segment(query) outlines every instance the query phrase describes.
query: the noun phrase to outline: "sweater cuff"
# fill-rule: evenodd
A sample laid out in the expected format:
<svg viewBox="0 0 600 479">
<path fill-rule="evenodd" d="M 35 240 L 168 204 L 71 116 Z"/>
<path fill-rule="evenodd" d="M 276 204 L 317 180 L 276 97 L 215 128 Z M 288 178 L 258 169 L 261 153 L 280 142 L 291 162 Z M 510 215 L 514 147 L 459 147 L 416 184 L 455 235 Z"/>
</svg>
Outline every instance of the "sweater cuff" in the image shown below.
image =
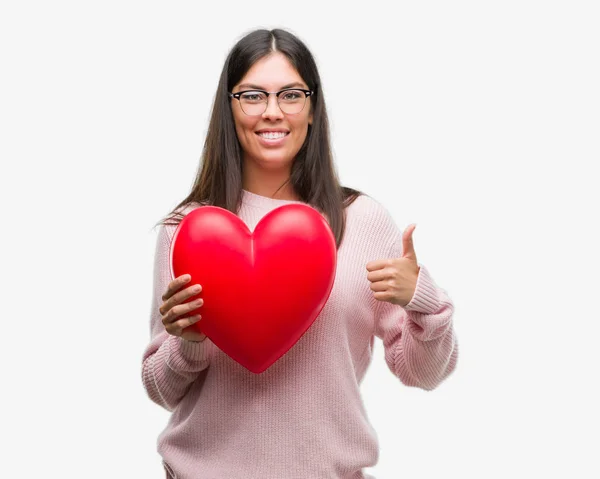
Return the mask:
<svg viewBox="0 0 600 479">
<path fill-rule="evenodd" d="M 420 341 L 428 341 L 436 338 L 445 333 L 452 318 L 451 311 L 449 314 L 445 312 L 448 308 L 452 309 L 452 303 L 447 297 L 444 290 L 436 286 L 428 271 L 424 266 L 420 265 L 420 270 L 416 290 L 411 302 L 404 308 L 407 312 L 407 322 L 406 326 L 408 330 L 414 338 Z"/>
<path fill-rule="evenodd" d="M 440 301 L 437 288 L 429 272 L 425 266 L 419 263 L 420 270 L 419 271 L 415 292 L 411 300 L 404 308 L 406 311 L 414 311 L 426 314 L 431 314 L 439 310 L 440 306 Z"/>
<path fill-rule="evenodd" d="M 186 340 L 178 336 L 171 335 L 168 340 L 168 350 L 167 363 L 171 369 L 178 371 L 189 371 L 197 369 L 199 365 L 206 366 L 204 363 L 208 362 L 209 358 L 212 356 L 211 352 L 215 346 L 209 338 L 205 338 L 202 342 L 195 342 Z"/>
</svg>

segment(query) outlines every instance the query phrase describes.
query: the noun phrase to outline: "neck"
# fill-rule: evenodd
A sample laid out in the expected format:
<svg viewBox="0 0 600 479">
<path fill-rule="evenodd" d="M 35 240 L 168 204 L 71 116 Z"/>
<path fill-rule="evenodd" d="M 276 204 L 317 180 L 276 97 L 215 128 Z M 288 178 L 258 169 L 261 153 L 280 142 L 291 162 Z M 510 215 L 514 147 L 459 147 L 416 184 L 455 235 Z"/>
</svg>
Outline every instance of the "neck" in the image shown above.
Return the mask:
<svg viewBox="0 0 600 479">
<path fill-rule="evenodd" d="M 243 176 L 243 189 L 252 193 L 262 196 L 277 199 L 299 201 L 301 200 L 294 191 L 293 187 L 290 182 L 289 171 L 249 171 L 246 169 Z"/>
</svg>

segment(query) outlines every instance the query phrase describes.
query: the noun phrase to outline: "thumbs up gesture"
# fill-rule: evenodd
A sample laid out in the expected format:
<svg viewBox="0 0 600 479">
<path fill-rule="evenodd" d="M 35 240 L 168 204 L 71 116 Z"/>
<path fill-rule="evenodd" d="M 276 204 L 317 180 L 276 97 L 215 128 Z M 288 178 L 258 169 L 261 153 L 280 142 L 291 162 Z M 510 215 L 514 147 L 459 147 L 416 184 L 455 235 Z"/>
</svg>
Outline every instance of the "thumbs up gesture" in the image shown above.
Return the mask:
<svg viewBox="0 0 600 479">
<path fill-rule="evenodd" d="M 374 299 L 381 301 L 386 301 L 404 307 L 410 302 L 414 295 L 420 268 L 418 265 L 412 236 L 417 224 L 412 224 L 403 232 L 402 239 L 403 252 L 400 258 L 381 259 L 369 262 L 366 266 L 368 273 L 367 278 L 371 283 L 370 288 L 374 293 Z"/>
</svg>

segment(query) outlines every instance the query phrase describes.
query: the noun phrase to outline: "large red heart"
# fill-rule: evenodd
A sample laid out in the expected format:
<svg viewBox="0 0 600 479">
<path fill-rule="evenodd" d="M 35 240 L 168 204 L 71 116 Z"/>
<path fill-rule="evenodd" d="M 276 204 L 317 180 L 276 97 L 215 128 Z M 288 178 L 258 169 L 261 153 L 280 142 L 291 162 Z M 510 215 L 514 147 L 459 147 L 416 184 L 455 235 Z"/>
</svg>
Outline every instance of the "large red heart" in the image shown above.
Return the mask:
<svg viewBox="0 0 600 479">
<path fill-rule="evenodd" d="M 192 280 L 186 284 L 200 284 L 203 291 L 184 302 L 203 297 L 203 306 L 181 317 L 201 313 L 203 319 L 189 327 L 205 334 L 219 348 L 234 360 L 252 372 L 260 374 L 281 357 L 297 342 L 313 323 L 329 298 L 335 277 L 337 250 L 334 236 L 326 220 L 316 209 L 304 204 L 287 204 L 271 210 L 261 219 L 252 233 L 242 220 L 228 210 L 212 206 L 202 206 L 189 212 L 182 220 L 175 231 L 170 252 L 172 278 L 190 273 Z"/>
</svg>

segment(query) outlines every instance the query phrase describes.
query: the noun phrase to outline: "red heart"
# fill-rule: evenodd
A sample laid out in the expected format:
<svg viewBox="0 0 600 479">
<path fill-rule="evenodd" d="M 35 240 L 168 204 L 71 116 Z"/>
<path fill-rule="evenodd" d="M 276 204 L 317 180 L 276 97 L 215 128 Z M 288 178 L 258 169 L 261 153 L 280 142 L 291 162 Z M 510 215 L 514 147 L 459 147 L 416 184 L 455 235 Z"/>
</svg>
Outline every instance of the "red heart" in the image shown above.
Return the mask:
<svg viewBox="0 0 600 479">
<path fill-rule="evenodd" d="M 172 277 L 191 274 L 189 285 L 200 284 L 203 291 L 184 302 L 203 297 L 203 306 L 181 317 L 200 313 L 203 319 L 189 327 L 205 334 L 219 348 L 234 360 L 254 373 L 261 373 L 281 357 L 302 337 L 318 316 L 330 295 L 335 277 L 337 250 L 334 236 L 326 220 L 316 209 L 304 204 L 289 204 L 273 209 L 261 219 L 252 233 L 240 218 L 228 210 L 212 206 L 203 206 L 189 212 L 182 220 L 175 231 L 170 253 Z"/>
</svg>

